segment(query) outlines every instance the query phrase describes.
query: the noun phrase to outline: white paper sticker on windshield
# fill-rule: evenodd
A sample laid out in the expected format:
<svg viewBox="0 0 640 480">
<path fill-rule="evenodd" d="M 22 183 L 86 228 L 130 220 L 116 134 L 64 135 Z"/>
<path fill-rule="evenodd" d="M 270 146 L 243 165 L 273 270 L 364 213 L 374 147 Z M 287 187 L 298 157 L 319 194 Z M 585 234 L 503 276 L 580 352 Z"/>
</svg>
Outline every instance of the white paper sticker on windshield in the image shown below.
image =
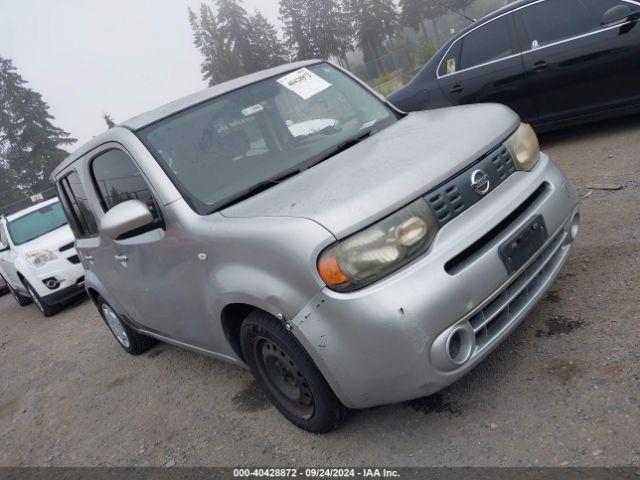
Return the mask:
<svg viewBox="0 0 640 480">
<path fill-rule="evenodd" d="M 302 68 L 276 80 L 282 85 L 295 93 L 303 99 L 306 100 L 326 89 L 330 87 L 331 84 L 306 68 Z"/>
<path fill-rule="evenodd" d="M 258 104 L 251 106 L 241 110 L 242 115 L 246 117 L 254 114 L 259 112 L 263 110 L 263 106 L 261 104 Z"/>
</svg>

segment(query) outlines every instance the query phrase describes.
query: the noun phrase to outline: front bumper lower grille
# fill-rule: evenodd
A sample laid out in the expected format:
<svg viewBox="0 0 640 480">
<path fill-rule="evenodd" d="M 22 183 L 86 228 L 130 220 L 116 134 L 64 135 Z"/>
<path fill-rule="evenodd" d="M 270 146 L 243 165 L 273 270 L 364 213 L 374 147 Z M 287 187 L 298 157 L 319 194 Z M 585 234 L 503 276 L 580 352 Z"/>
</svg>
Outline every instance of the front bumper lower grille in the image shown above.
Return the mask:
<svg viewBox="0 0 640 480">
<path fill-rule="evenodd" d="M 478 353 L 517 318 L 519 318 L 528 305 L 542 293 L 548 283 L 554 278 L 568 253 L 569 248 L 563 248 L 568 234 L 562 229 L 547 244 L 522 271 L 487 304 L 469 319 L 476 338 L 476 346 L 474 354 Z"/>
</svg>

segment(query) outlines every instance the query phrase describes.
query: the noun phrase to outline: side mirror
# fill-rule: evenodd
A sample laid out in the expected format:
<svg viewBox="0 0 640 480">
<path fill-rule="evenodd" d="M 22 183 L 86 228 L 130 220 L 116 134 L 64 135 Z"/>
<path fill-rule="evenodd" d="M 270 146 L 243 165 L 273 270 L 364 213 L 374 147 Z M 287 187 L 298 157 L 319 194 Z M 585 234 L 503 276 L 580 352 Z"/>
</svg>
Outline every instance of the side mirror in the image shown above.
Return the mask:
<svg viewBox="0 0 640 480">
<path fill-rule="evenodd" d="M 639 18 L 638 14 L 639 12 L 635 11 L 628 5 L 618 5 L 613 7 L 605 12 L 602 18 L 601 25 L 604 26 L 610 26 Z"/>
<path fill-rule="evenodd" d="M 0 253 L 3 252 L 8 251 L 10 250 L 10 246 L 2 243 L 0 243 Z"/>
<path fill-rule="evenodd" d="M 138 200 L 130 200 L 119 204 L 109 210 L 101 219 L 99 228 L 102 235 L 112 240 L 117 240 L 128 234 L 134 234 L 140 229 L 151 226 L 154 222 L 154 218 L 148 207 L 142 202 Z"/>
</svg>

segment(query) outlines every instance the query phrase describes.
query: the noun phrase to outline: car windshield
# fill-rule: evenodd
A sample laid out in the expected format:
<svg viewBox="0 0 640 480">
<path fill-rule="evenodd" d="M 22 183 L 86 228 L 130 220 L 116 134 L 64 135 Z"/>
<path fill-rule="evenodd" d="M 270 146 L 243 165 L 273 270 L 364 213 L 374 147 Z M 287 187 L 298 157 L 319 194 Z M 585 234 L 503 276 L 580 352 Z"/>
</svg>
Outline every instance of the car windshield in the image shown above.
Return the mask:
<svg viewBox="0 0 640 480">
<path fill-rule="evenodd" d="M 67 224 L 67 221 L 60 203 L 55 202 L 16 219 L 8 222 L 8 232 L 14 244 L 19 245 L 30 241 L 59 228 Z"/>
<path fill-rule="evenodd" d="M 268 184 L 273 185 L 283 178 L 310 167 L 343 148 L 394 123 L 399 117 L 374 95 L 346 74 L 326 63 L 320 63 L 259 82 L 223 95 L 146 127 L 137 133 L 194 208 L 200 213 L 208 213 L 253 194 Z"/>
</svg>

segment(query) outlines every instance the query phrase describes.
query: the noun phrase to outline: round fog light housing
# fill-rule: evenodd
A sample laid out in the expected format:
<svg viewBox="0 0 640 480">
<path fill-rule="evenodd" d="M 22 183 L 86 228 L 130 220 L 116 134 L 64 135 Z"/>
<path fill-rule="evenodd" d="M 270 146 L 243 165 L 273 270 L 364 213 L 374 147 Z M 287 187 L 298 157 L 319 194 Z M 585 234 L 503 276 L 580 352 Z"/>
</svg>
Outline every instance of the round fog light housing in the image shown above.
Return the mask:
<svg viewBox="0 0 640 480">
<path fill-rule="evenodd" d="M 573 218 L 571 222 L 570 231 L 570 233 L 572 240 L 576 240 L 579 230 L 579 226 L 580 214 L 576 213 Z"/>
<path fill-rule="evenodd" d="M 51 277 L 44 280 L 43 281 L 46 287 L 50 289 L 50 290 L 54 290 L 59 287 L 60 283 L 55 277 Z"/>
</svg>

